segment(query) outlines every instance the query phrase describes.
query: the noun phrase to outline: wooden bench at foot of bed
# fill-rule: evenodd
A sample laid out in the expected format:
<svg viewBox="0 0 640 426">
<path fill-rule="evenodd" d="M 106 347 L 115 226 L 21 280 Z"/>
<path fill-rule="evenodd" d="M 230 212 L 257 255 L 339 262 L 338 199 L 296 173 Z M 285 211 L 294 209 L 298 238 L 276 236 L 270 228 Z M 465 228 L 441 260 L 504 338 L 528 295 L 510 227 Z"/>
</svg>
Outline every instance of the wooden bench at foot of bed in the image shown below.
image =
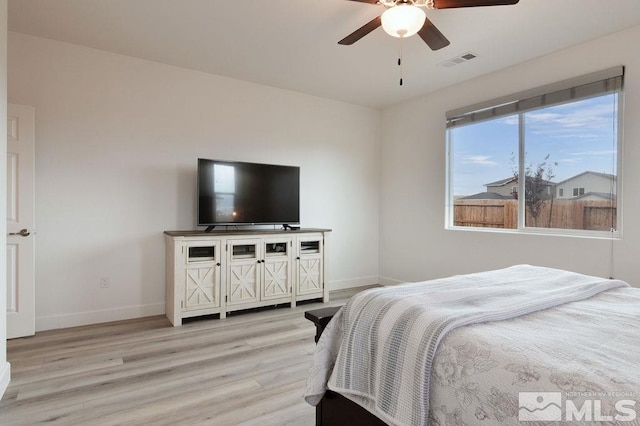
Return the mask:
<svg viewBox="0 0 640 426">
<path fill-rule="evenodd" d="M 316 426 L 387 426 L 387 424 L 359 405 L 338 393 L 328 390 L 327 391 L 321 401 L 316 407 Z M 305 312 L 305 318 L 314 323 L 316 327 L 316 332 L 315 341 L 316 343 L 327 325 L 341 307 L 328 307 Z"/>
</svg>

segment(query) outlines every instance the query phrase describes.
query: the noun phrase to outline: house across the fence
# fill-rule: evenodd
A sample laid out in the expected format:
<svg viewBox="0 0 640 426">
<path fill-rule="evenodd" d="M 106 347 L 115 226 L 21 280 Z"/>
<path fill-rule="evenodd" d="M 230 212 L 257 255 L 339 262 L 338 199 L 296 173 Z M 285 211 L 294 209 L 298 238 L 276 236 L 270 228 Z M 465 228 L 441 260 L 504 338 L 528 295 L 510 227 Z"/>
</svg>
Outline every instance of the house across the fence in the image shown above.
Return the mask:
<svg viewBox="0 0 640 426">
<path fill-rule="evenodd" d="M 609 174 L 590 171 L 586 171 L 557 183 L 549 181 L 543 181 L 545 195 L 546 194 L 550 199 L 552 194 L 558 199 L 606 200 L 610 200 L 615 199 L 616 189 L 616 176 Z M 480 200 L 513 199 L 517 198 L 518 188 L 518 178 L 513 176 L 508 178 L 485 184 L 486 190 L 487 191 L 459 198 L 462 199 Z"/>
<path fill-rule="evenodd" d="M 597 200 L 610 200 L 615 197 L 616 191 L 616 176 L 609 174 L 590 171 L 586 171 L 582 173 L 560 182 L 555 185 L 556 191 L 556 197 L 559 199 L 566 199 L 575 198 Z"/>
<path fill-rule="evenodd" d="M 526 226 L 565 229 L 596 230 L 608 230 L 616 227 L 616 177 L 608 174 L 586 171 L 558 183 L 544 181 L 542 187 L 545 194 L 544 202 L 537 217 L 532 217 L 529 211 L 525 211 Z M 517 177 L 513 177 L 485 184 L 487 191 L 456 199 L 454 206 L 454 226 L 484 227 L 514 229 L 518 227 Z"/>
<path fill-rule="evenodd" d="M 515 198 L 514 195 L 517 194 L 518 188 L 518 181 L 517 177 L 512 177 L 494 182 L 489 183 L 484 185 L 487 189 L 485 194 L 498 194 L 504 198 L 511 199 Z"/>
</svg>

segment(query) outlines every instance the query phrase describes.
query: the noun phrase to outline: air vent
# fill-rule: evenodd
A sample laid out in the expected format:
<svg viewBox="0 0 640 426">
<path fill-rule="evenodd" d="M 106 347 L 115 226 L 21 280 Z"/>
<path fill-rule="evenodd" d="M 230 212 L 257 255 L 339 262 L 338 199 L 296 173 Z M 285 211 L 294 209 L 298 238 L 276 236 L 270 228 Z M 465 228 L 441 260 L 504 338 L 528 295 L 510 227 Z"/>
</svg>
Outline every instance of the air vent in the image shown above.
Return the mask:
<svg viewBox="0 0 640 426">
<path fill-rule="evenodd" d="M 439 65 L 444 67 L 446 68 L 450 68 L 457 65 L 462 63 L 467 62 L 477 57 L 477 55 L 473 53 L 469 52 L 468 52 L 458 56 L 457 56 L 444 62 L 439 64 Z"/>
</svg>

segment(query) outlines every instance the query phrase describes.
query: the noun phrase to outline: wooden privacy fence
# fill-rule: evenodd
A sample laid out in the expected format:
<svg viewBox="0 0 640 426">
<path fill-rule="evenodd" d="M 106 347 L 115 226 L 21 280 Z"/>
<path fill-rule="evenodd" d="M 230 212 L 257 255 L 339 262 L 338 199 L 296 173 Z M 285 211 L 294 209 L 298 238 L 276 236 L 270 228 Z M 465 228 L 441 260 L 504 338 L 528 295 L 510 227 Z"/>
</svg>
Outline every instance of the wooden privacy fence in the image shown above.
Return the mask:
<svg viewBox="0 0 640 426">
<path fill-rule="evenodd" d="M 554 199 L 552 204 L 551 200 L 547 200 L 535 222 L 527 210 L 526 225 L 545 228 L 592 230 L 609 231 L 612 227 L 616 228 L 616 204 L 606 200 L 562 200 Z M 516 229 L 518 225 L 518 200 L 469 200 L 459 199 L 454 201 L 454 226 L 461 226 Z"/>
</svg>

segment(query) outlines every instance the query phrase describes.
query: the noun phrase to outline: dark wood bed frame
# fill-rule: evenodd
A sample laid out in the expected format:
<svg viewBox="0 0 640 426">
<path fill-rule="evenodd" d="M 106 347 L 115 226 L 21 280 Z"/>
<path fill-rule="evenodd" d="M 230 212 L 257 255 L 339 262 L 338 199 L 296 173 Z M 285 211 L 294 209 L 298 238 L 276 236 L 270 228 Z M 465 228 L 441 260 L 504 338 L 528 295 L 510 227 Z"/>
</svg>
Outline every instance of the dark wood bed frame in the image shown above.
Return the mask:
<svg viewBox="0 0 640 426">
<path fill-rule="evenodd" d="M 338 393 L 328 390 L 316 408 L 316 426 L 387 426 L 387 424 L 371 413 L 359 405 Z M 316 343 L 328 323 L 341 307 L 329 307 L 305 312 L 305 318 L 313 322 L 316 327 L 316 334 L 315 339 Z"/>
</svg>

